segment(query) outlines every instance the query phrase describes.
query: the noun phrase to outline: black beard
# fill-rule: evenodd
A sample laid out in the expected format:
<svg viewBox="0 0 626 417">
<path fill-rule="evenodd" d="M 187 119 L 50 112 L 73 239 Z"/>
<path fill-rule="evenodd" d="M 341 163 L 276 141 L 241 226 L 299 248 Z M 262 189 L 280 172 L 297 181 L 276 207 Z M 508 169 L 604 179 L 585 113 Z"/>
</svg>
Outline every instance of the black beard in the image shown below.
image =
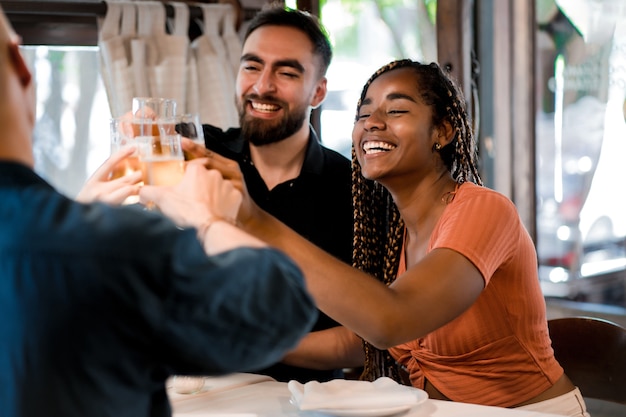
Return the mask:
<svg viewBox="0 0 626 417">
<path fill-rule="evenodd" d="M 301 128 L 306 118 L 306 111 L 303 109 L 297 109 L 293 112 L 287 112 L 279 122 L 247 117 L 245 112 L 245 108 L 240 108 L 239 115 L 239 121 L 242 132 L 242 137 L 255 146 L 261 146 L 279 142 L 291 136 Z"/>
</svg>

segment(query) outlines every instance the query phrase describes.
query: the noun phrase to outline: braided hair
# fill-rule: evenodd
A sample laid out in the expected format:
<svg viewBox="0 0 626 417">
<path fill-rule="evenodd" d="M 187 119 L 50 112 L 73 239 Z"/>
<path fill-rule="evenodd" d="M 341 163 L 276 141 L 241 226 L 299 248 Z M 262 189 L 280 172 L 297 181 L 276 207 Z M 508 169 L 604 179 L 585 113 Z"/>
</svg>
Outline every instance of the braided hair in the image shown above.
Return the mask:
<svg viewBox="0 0 626 417">
<path fill-rule="evenodd" d="M 352 188 L 354 217 L 353 266 L 377 278 L 387 285 L 392 283 L 397 275 L 404 234 L 404 224 L 397 207 L 393 201 L 389 192 L 377 182 L 363 178 L 353 145 L 352 152 Z M 436 63 L 425 64 L 405 59 L 392 62 L 382 67 L 372 75 L 363 88 L 357 107 L 357 115 L 371 83 L 381 75 L 398 68 L 412 68 L 415 74 L 416 83 L 422 102 L 432 108 L 432 122 L 434 126 L 439 126 L 448 121 L 454 129 L 454 139 L 438 151 L 444 163 L 455 181 L 459 184 L 469 180 L 477 184 L 482 185 L 478 172 L 476 150 L 463 95 L 454 82 Z M 363 346 L 366 360 L 360 379 L 372 381 L 381 376 L 387 376 L 397 381 L 402 382 L 395 362 L 387 350 L 379 350 L 363 339 Z"/>
</svg>

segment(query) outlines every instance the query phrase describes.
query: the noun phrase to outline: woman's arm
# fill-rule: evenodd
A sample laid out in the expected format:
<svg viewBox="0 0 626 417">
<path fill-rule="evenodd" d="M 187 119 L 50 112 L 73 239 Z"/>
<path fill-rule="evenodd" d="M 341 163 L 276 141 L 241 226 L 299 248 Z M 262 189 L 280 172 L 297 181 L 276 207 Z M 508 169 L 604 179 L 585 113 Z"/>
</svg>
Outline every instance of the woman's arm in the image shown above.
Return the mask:
<svg viewBox="0 0 626 417">
<path fill-rule="evenodd" d="M 358 367 L 363 366 L 364 360 L 364 355 L 361 338 L 343 326 L 339 326 L 324 330 L 312 332 L 303 338 L 297 347 L 283 358 L 282 362 L 289 365 L 321 370 L 325 370 Z"/>
<path fill-rule="evenodd" d="M 237 162 L 211 152 L 203 161 L 208 168 L 217 170 L 243 192 L 243 201 L 238 214 L 238 224 L 242 229 L 284 252 L 294 260 L 304 273 L 308 289 L 314 297 L 319 308 L 331 317 L 378 348 L 385 349 L 423 336 L 442 326 L 462 313 L 476 300 L 484 286 L 484 279 L 476 267 L 460 253 L 447 249 L 435 249 L 388 287 L 373 277 L 344 263 L 322 250 L 258 207 L 248 194 Z"/>
<path fill-rule="evenodd" d="M 445 249 L 436 249 L 429 254 L 417 265 L 409 270 L 388 287 L 373 277 L 340 261 L 302 237 L 277 219 L 259 208 L 248 194 L 237 162 L 213 153 L 206 160 L 207 167 L 220 171 L 224 177 L 232 181 L 243 193 L 243 201 L 238 216 L 239 224 L 244 230 L 286 253 L 295 261 L 304 272 L 308 288 L 322 311 L 378 348 L 385 349 L 423 336 L 442 326 L 465 311 L 476 299 L 484 287 L 484 279 L 476 267 L 466 258 L 457 252 Z"/>
<path fill-rule="evenodd" d="M 246 214 L 241 223 L 245 230 L 287 253 L 300 267 L 304 272 L 308 288 L 320 309 L 328 315 L 379 348 L 384 349 L 424 336 L 455 318 L 472 305 L 484 287 L 484 281 L 478 269 L 466 258 L 457 252 L 447 249 L 435 249 L 414 267 L 410 269 L 388 287 L 374 278 L 338 260 L 300 236 L 278 220 L 260 209 L 249 200 L 244 202 Z"/>
</svg>

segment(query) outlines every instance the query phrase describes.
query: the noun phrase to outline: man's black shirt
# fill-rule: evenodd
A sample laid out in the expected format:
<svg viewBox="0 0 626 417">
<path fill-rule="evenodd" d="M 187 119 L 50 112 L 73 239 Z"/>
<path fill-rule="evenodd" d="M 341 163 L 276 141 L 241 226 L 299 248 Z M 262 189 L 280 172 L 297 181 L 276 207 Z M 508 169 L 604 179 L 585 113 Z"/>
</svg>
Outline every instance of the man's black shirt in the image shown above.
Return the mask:
<svg viewBox="0 0 626 417">
<path fill-rule="evenodd" d="M 298 177 L 284 182 L 269 190 L 251 159 L 248 142 L 241 138 L 241 129 L 230 129 L 225 132 L 215 126 L 203 125 L 206 147 L 211 150 L 238 162 L 251 197 L 260 207 L 281 221 L 314 244 L 346 263 L 351 264 L 352 254 L 353 216 L 351 189 L 351 165 L 349 160 L 337 152 L 322 146 L 314 131 L 310 129 L 309 140 L 302 169 Z M 320 371 L 279 364 L 257 372 L 269 375 L 280 381 L 287 381 L 294 379 L 304 383 L 310 380 L 325 381 L 342 376 L 341 370 L 331 371 Z M 320 312 L 319 318 L 313 330 L 322 330 L 339 325 L 334 320 Z"/>
</svg>

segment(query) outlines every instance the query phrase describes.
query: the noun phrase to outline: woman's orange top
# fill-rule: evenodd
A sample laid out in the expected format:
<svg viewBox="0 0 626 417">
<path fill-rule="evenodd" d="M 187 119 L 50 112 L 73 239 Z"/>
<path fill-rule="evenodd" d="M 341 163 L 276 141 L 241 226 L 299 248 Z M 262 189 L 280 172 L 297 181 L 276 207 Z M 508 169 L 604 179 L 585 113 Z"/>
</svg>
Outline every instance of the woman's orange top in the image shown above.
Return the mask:
<svg viewBox="0 0 626 417">
<path fill-rule="evenodd" d="M 391 348 L 390 352 L 397 361 L 408 368 L 413 387 L 424 388 L 424 377 L 443 394 L 453 401 L 505 407 L 512 406 L 536 396 L 550 387 L 563 375 L 563 369 L 555 359 L 548 333 L 545 303 L 538 279 L 536 252 L 531 239 L 520 219 L 516 208 L 508 198 L 490 189 L 465 182 L 459 187 L 453 200 L 445 209 L 432 234 L 428 251 L 438 248 L 449 248 L 463 255 L 477 267 L 485 281 L 485 288 L 474 304 L 459 317 L 422 338 Z M 399 275 L 406 270 L 405 260 L 402 256 Z"/>
</svg>

